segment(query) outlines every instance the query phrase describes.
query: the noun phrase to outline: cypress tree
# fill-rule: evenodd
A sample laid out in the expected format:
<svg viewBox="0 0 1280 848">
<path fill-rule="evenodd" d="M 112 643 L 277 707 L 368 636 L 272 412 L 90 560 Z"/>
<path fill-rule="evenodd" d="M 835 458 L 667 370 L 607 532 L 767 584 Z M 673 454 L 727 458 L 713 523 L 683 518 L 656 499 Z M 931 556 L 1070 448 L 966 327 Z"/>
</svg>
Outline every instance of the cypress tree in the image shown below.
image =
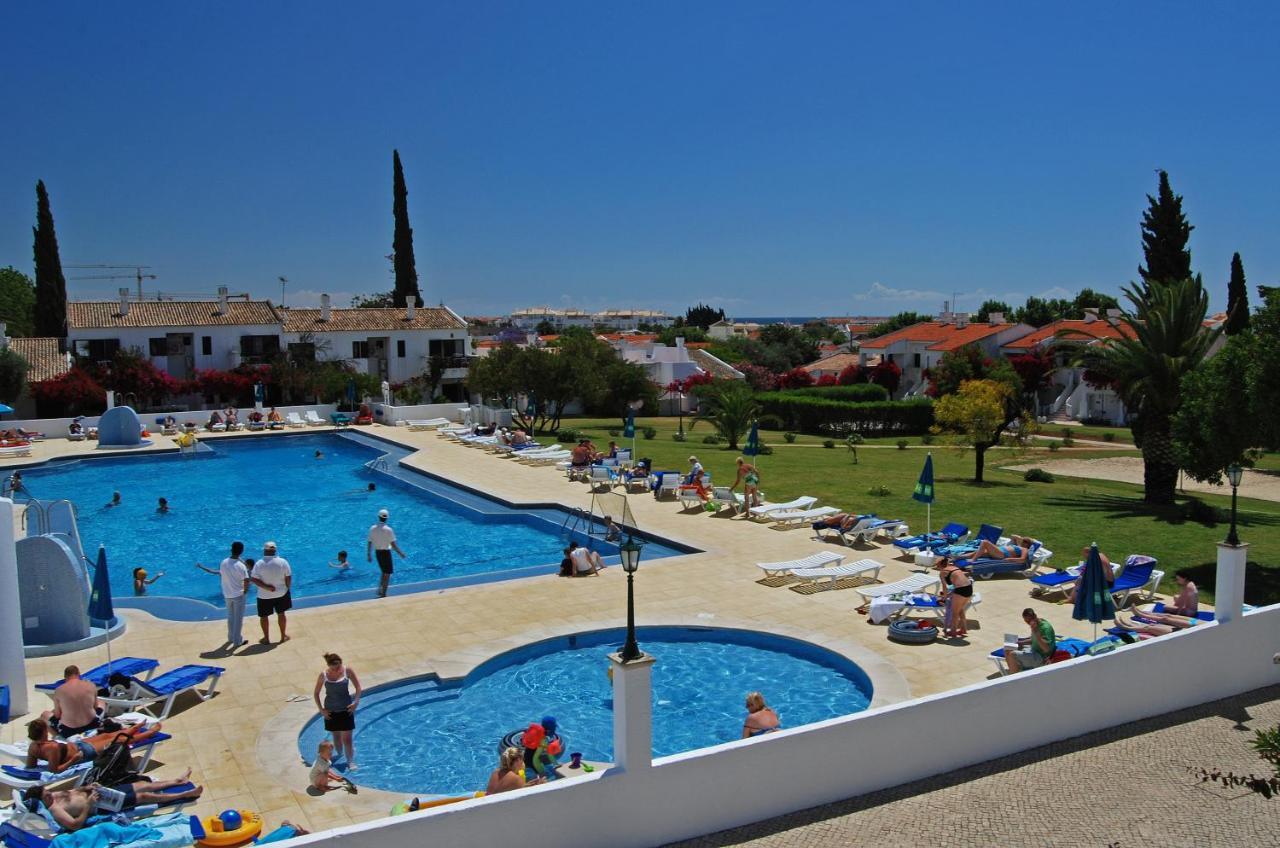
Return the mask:
<svg viewBox="0 0 1280 848">
<path fill-rule="evenodd" d="M 1235 335 L 1248 328 L 1250 321 L 1246 281 L 1242 263 L 1239 253 L 1233 254 L 1228 291 L 1227 319 L 1224 326 L 1224 332 L 1228 335 Z"/>
<path fill-rule="evenodd" d="M 1182 196 L 1172 193 L 1167 172 L 1160 170 L 1157 197 L 1148 196 L 1149 207 L 1143 215 L 1141 227 L 1146 266 L 1138 269 L 1146 287 L 1191 278 L 1191 257 L 1187 245 L 1193 227 L 1182 213 Z"/>
<path fill-rule="evenodd" d="M 409 221 L 407 205 L 407 189 L 398 150 L 393 152 L 393 199 L 394 233 L 393 240 L 395 285 L 393 295 L 394 306 L 402 308 L 406 306 L 410 297 L 414 297 L 416 306 L 420 307 L 424 305 L 419 290 L 413 246 L 413 234 Z"/>
<path fill-rule="evenodd" d="M 67 306 L 66 282 L 61 266 L 58 245 L 47 191 L 42 180 L 37 182 L 37 222 L 33 230 L 34 239 L 35 291 L 34 331 L 36 336 L 66 338 Z"/>
</svg>

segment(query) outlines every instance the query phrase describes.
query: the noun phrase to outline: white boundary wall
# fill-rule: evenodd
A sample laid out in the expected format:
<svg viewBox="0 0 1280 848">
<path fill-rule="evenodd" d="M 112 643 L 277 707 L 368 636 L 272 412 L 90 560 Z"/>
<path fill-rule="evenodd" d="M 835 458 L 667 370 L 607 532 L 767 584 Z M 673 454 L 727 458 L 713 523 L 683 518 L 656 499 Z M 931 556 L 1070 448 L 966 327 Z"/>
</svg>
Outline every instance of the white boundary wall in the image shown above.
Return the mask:
<svg viewBox="0 0 1280 848">
<path fill-rule="evenodd" d="M 420 420 L 427 420 L 439 417 L 447 418 L 455 422 L 461 423 L 463 413 L 459 411 L 467 408 L 469 404 L 460 401 L 447 403 L 431 404 L 407 405 L 394 406 L 378 403 L 371 404 L 375 411 L 380 410 L 382 414 L 379 419 L 380 423 L 387 424 L 395 424 L 401 421 Z"/>
<path fill-rule="evenodd" d="M 653 766 L 626 773 L 614 768 L 594 779 L 587 777 L 302 837 L 296 842 L 355 848 L 418 848 L 423 845 L 476 846 L 651 846 L 720 830 L 905 783 L 1067 738 L 1267 686 L 1280 680 L 1273 656 L 1280 646 L 1280 605 L 1276 605 L 1117 650 L 835 720 L 654 761 Z"/>
<path fill-rule="evenodd" d="M 0 420 L 0 430 L 21 427 L 27 430 L 44 434 L 46 438 L 65 438 L 73 417 L 60 418 L 19 420 L 6 418 Z M 215 409 L 188 411 L 165 411 L 138 413 L 141 422 L 154 435 L 159 429 L 155 419 L 173 415 L 180 427 L 189 421 L 203 427 Z M 308 404 L 275 407 L 282 417 L 292 411 L 302 415 L 308 410 L 313 410 L 328 423 L 330 413 L 337 409 L 337 404 Z M 97 427 L 101 415 L 92 415 L 80 419 L 84 427 Z M 254 407 L 237 408 L 239 421 L 244 424 Z M 270 409 L 270 405 L 264 405 L 263 414 Z M 221 407 L 217 411 L 224 412 L 227 407 Z"/>
</svg>

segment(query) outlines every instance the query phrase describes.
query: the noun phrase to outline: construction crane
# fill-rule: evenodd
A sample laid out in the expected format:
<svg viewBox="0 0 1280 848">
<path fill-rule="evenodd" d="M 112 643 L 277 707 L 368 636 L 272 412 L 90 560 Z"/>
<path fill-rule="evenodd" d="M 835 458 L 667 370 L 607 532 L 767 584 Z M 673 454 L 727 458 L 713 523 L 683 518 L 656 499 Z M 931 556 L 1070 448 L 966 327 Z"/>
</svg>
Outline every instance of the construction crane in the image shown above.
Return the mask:
<svg viewBox="0 0 1280 848">
<path fill-rule="evenodd" d="M 68 265 L 64 267 L 81 270 L 123 270 L 132 269 L 134 273 L 128 274 L 104 274 L 73 277 L 72 280 L 99 280 L 136 279 L 138 300 L 143 300 L 143 279 L 158 279 L 157 274 L 144 274 L 143 270 L 149 270 L 150 266 L 134 265 L 122 265 L 92 264 L 90 265 Z"/>
</svg>

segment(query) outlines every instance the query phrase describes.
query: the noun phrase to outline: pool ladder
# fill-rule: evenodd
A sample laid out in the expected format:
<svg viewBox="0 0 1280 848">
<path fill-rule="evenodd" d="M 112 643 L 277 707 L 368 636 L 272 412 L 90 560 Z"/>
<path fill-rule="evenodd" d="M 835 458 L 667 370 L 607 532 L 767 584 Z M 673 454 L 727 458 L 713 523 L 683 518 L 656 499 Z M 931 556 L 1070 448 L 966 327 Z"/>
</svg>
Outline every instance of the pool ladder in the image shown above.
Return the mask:
<svg viewBox="0 0 1280 848">
<path fill-rule="evenodd" d="M 381 471 L 385 473 L 389 473 L 389 466 L 385 454 L 365 463 L 365 468 L 372 471 Z"/>
</svg>

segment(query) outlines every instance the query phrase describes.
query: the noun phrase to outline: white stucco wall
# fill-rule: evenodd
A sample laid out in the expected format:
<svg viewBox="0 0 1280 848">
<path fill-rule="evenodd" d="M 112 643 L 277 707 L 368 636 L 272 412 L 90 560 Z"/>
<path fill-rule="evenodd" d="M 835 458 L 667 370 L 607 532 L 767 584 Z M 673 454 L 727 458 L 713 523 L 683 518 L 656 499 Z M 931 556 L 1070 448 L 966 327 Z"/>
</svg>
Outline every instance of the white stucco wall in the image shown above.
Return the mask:
<svg viewBox="0 0 1280 848">
<path fill-rule="evenodd" d="M 149 339 L 166 337 L 170 333 L 184 333 L 192 335 L 192 348 L 195 368 L 201 370 L 227 370 L 240 364 L 240 338 L 244 335 L 280 335 L 280 326 L 276 324 L 261 325 L 223 325 L 200 327 L 166 327 L 74 329 L 69 332 L 68 341 L 69 349 L 75 350 L 75 342 L 83 340 L 117 339 L 123 349 L 134 348 L 149 356 Z M 156 367 L 167 372 L 167 356 L 149 357 Z M 211 338 L 211 352 L 208 356 L 203 353 L 202 339 L 205 335 Z"/>
<path fill-rule="evenodd" d="M 355 360 L 352 356 L 354 342 L 377 338 L 387 338 L 388 382 L 399 383 L 424 372 L 427 366 L 431 339 L 460 341 L 464 344 L 460 355 L 469 356 L 473 354 L 470 337 L 465 329 L 449 330 L 381 330 L 326 332 L 314 334 L 317 342 L 328 343 L 330 350 L 326 353 L 317 352 L 319 358 L 331 360 L 344 360 L 350 362 L 363 372 L 369 373 L 367 359 Z M 285 333 L 282 340 L 282 348 L 287 349 L 288 344 L 299 342 L 301 334 Z M 397 343 L 400 339 L 405 341 L 405 357 L 397 356 Z"/>
</svg>

